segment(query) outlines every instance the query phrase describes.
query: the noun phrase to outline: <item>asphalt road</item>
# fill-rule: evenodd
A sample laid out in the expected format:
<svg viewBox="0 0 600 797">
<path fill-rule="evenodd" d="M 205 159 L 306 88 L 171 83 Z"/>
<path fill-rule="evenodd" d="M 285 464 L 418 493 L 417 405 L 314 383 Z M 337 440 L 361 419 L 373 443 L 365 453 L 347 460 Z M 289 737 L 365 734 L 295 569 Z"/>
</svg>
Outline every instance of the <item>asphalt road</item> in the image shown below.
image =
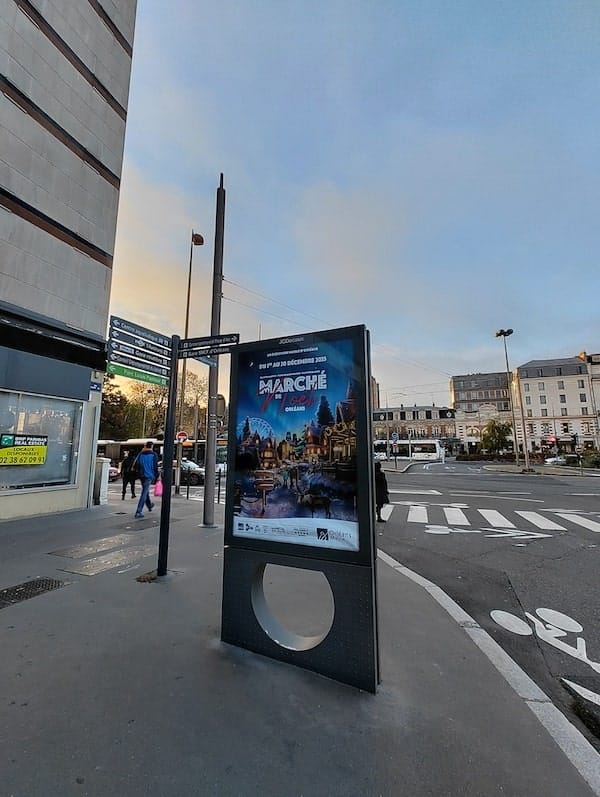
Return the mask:
<svg viewBox="0 0 600 797">
<path fill-rule="evenodd" d="M 507 651 L 584 733 L 593 744 L 600 750 L 600 591 L 598 587 L 600 568 L 600 477 L 487 472 L 479 464 L 449 462 L 412 466 L 406 473 L 394 472 L 393 463 L 385 464 L 391 503 L 386 509 L 387 523 L 377 525 L 377 546 L 414 571 L 438 585 L 461 606 Z"/>
</svg>

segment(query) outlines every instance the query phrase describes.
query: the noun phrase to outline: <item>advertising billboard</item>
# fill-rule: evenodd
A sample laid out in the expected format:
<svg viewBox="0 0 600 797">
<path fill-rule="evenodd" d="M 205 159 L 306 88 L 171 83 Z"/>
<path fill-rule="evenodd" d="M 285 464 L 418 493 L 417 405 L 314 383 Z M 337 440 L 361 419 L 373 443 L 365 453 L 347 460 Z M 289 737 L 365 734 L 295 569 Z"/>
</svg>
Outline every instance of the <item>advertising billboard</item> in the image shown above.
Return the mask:
<svg viewBox="0 0 600 797">
<path fill-rule="evenodd" d="M 229 443 L 228 502 L 225 533 L 225 543 L 267 550 L 286 548 L 288 553 L 352 562 L 373 561 L 372 524 L 370 508 L 372 489 L 370 431 L 368 336 L 364 326 L 357 326 L 238 345 L 232 357 L 232 386 L 229 420 Z"/>
</svg>

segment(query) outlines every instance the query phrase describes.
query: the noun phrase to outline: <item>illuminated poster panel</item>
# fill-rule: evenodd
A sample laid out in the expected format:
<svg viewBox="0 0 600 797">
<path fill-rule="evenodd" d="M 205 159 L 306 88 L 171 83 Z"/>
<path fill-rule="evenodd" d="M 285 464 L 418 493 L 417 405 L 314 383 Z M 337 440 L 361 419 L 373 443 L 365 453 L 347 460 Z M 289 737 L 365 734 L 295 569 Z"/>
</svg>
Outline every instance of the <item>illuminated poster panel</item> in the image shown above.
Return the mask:
<svg viewBox="0 0 600 797">
<path fill-rule="evenodd" d="M 232 359 L 232 391 L 229 425 L 229 453 L 228 496 L 233 496 L 226 531 L 227 538 L 271 549 L 285 545 L 349 554 L 350 559 L 362 558 L 361 546 L 369 547 L 370 518 L 366 509 L 366 546 L 361 535 L 361 506 L 368 507 L 370 491 L 368 474 L 369 430 L 367 406 L 368 366 L 366 329 L 361 326 L 239 345 Z"/>
</svg>

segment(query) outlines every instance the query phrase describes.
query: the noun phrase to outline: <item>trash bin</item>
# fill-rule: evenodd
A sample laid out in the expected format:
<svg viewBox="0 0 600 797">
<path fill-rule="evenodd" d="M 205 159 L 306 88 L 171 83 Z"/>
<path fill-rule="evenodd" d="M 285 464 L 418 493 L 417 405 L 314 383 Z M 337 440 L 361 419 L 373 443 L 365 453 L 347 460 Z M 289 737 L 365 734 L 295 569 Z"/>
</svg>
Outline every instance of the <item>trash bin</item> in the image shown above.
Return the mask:
<svg viewBox="0 0 600 797">
<path fill-rule="evenodd" d="M 94 506 L 108 503 L 108 488 L 110 459 L 102 457 L 96 457 L 93 497 Z"/>
</svg>

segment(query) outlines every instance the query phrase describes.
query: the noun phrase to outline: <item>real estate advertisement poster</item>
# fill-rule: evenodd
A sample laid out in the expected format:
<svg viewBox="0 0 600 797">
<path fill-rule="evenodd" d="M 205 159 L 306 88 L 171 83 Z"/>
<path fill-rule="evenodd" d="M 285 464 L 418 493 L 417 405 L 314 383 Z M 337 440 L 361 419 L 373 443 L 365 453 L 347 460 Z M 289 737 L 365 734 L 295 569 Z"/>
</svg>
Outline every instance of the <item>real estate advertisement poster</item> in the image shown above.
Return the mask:
<svg viewBox="0 0 600 797">
<path fill-rule="evenodd" d="M 368 424 L 359 422 L 366 413 L 365 387 L 368 373 L 364 326 L 240 345 L 234 358 L 232 380 L 233 391 L 230 409 L 230 462 L 235 463 L 229 482 L 233 492 L 233 512 L 230 532 L 233 537 L 358 553 L 360 546 L 358 499 L 359 475 L 357 452 L 360 430 L 363 434 Z"/>
</svg>

